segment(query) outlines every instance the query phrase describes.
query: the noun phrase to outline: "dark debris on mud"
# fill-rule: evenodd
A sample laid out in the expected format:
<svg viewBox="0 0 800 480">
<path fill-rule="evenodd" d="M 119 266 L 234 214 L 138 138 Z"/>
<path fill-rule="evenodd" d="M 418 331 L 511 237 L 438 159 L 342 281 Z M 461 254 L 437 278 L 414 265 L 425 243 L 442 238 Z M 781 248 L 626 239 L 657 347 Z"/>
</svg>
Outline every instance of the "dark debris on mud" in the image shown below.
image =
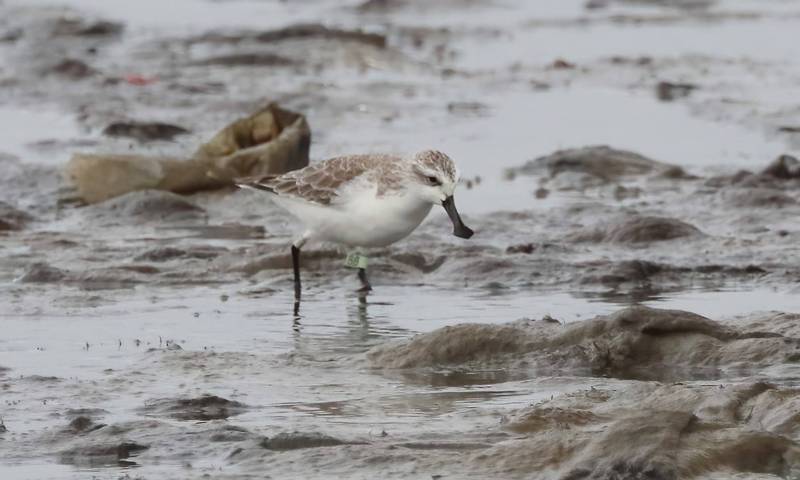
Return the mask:
<svg viewBox="0 0 800 480">
<path fill-rule="evenodd" d="M 348 30 L 328 27 L 324 25 L 315 23 L 298 24 L 272 30 L 268 30 L 259 32 L 255 31 L 235 33 L 220 33 L 214 32 L 191 38 L 188 43 L 239 43 L 246 40 L 272 44 L 293 40 L 306 40 L 310 39 L 332 41 L 353 41 L 381 48 L 386 47 L 386 36 L 376 33 L 366 32 L 359 30 Z"/>
<path fill-rule="evenodd" d="M 656 161 L 634 152 L 617 149 L 607 146 L 589 146 L 580 148 L 561 150 L 531 161 L 522 166 L 509 170 L 512 174 L 535 175 L 545 174 L 553 177 L 567 173 L 578 173 L 593 177 L 605 182 L 609 182 L 626 177 L 646 175 L 660 175 L 675 179 L 688 178 L 687 174 L 678 167 Z"/>
<path fill-rule="evenodd" d="M 569 237 L 570 241 L 581 242 L 636 244 L 672 240 L 682 238 L 702 235 L 699 229 L 685 222 L 669 218 L 649 216 L 632 216 L 600 227 L 592 228 L 585 232 L 576 233 Z"/>
<path fill-rule="evenodd" d="M 89 433 L 104 427 L 106 424 L 99 424 L 94 422 L 90 417 L 86 416 L 77 416 L 70 422 L 66 430 L 71 433 L 78 434 L 82 434 Z"/>
<path fill-rule="evenodd" d="M 347 442 L 321 433 L 311 432 L 292 432 L 288 433 L 281 433 L 271 437 L 265 438 L 259 443 L 261 447 L 269 450 L 282 451 L 311 448 L 328 447 L 344 445 L 364 444 L 364 442 Z"/>
<path fill-rule="evenodd" d="M 98 71 L 86 62 L 79 59 L 67 58 L 46 69 L 47 73 L 51 73 L 72 80 L 82 80 L 97 75 Z"/>
<path fill-rule="evenodd" d="M 155 122 L 138 122 L 132 121 L 124 122 L 120 121 L 109 124 L 103 131 L 103 134 L 112 137 L 123 137 L 135 139 L 141 142 L 158 141 L 168 141 L 172 140 L 177 136 L 191 133 L 187 129 L 180 126 L 167 123 Z"/>
<path fill-rule="evenodd" d="M 57 19 L 52 28 L 52 36 L 98 37 L 120 35 L 124 30 L 124 24 L 106 20 L 100 20 L 90 21 L 80 18 L 61 17 Z"/>
</svg>

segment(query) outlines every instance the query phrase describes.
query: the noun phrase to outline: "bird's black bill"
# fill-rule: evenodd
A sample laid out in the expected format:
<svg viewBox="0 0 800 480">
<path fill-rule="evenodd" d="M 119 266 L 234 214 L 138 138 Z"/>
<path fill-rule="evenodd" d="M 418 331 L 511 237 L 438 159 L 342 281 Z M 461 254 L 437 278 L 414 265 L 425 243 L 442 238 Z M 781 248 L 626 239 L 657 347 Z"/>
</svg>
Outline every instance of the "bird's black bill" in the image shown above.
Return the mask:
<svg viewBox="0 0 800 480">
<path fill-rule="evenodd" d="M 453 234 L 460 238 L 468 239 L 474 235 L 474 231 L 472 230 L 464 224 L 456 208 L 453 196 L 449 196 L 441 203 L 453 223 Z"/>
</svg>

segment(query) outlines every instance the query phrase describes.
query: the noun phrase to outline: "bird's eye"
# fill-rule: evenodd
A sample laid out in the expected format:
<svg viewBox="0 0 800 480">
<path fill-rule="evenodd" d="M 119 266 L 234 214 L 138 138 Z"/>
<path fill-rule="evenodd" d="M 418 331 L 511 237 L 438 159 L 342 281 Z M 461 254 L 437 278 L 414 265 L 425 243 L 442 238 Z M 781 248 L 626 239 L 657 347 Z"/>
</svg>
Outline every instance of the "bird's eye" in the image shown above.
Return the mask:
<svg viewBox="0 0 800 480">
<path fill-rule="evenodd" d="M 435 176 L 427 176 L 427 181 L 432 185 L 440 185 L 441 183 L 437 177 Z"/>
</svg>

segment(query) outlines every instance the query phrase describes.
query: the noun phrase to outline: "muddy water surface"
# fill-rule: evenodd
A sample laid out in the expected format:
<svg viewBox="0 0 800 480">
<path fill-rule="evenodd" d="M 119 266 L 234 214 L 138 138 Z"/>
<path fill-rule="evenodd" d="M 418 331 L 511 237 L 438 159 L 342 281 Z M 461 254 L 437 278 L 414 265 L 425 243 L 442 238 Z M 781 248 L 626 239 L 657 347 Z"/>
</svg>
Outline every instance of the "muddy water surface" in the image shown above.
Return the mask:
<svg viewBox="0 0 800 480">
<path fill-rule="evenodd" d="M 794 39 L 800 12 L 792 2 L 556 2 L 552 5 L 468 2 L 313 2 L 229 1 L 131 2 L 8 0 L 0 4 L 0 226 L 0 478 L 65 478 L 467 478 L 797 478 L 800 471 L 797 382 L 800 249 L 798 176 L 790 158 L 767 168 L 780 154 L 797 155 L 797 57 Z M 271 100 L 307 114 L 313 132 L 312 161 L 341 153 L 439 148 L 455 158 L 463 173 L 457 201 L 467 223 L 479 233 L 468 243 L 450 236 L 445 214 L 438 211 L 409 239 L 371 255 L 374 292 L 364 299 L 353 292 L 358 281 L 341 266 L 345 251 L 310 244 L 305 259 L 305 295 L 298 316 L 292 310 L 288 248 L 294 222 L 255 192 L 204 192 L 181 197 L 145 191 L 91 206 L 76 204 L 62 169 L 74 151 L 186 155 L 226 123 Z M 165 121 L 190 131 L 172 141 L 142 142 L 105 136 L 102 129 L 117 120 Z M 385 35 L 385 44 L 364 36 L 290 37 L 274 28 L 312 23 Z M 281 65 L 237 64 L 221 66 L 208 59 L 255 54 L 277 54 L 290 60 Z M 253 32 L 267 31 L 272 42 L 253 41 Z"/>
</svg>

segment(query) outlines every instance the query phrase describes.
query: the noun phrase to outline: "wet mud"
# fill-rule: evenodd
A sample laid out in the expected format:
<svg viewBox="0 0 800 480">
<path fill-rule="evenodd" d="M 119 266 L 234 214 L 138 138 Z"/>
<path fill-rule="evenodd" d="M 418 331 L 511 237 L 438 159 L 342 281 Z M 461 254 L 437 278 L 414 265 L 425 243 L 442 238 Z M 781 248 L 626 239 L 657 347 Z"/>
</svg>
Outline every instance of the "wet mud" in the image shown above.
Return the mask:
<svg viewBox="0 0 800 480">
<path fill-rule="evenodd" d="M 0 478 L 144 478 L 509 478 L 580 479 L 797 478 L 800 474 L 798 401 L 800 237 L 800 173 L 797 107 L 797 6 L 791 3 L 572 1 L 537 8 L 463 0 L 339 2 L 316 0 L 301 8 L 289 2 L 207 2 L 183 0 L 151 9 L 83 1 L 0 1 L 0 342 Z M 358 296 L 356 276 L 344 267 L 345 249 L 311 244 L 303 251 L 304 302 L 293 312 L 289 245 L 297 230 L 293 220 L 260 193 L 231 187 L 233 172 L 275 173 L 344 153 L 439 148 L 457 160 L 463 177 L 456 194 L 462 215 L 477 234 L 468 242 L 453 237 L 448 219 L 438 208 L 408 240 L 369 253 L 373 294 Z"/>
<path fill-rule="evenodd" d="M 721 376 L 729 369 L 750 370 L 794 362 L 800 357 L 800 344 L 798 339 L 773 332 L 752 330 L 743 325 L 735 329 L 689 312 L 632 307 L 607 316 L 564 325 L 549 317 L 538 321 L 524 320 L 502 325 L 463 324 L 434 331 L 394 345 L 382 345 L 371 350 L 366 354 L 371 367 L 388 369 L 457 367 L 472 363 L 517 371 L 527 368 L 532 370 L 590 372 L 593 376 L 671 381 L 691 379 L 693 369 L 705 376 Z M 688 377 L 680 378 L 682 369 Z"/>
</svg>

